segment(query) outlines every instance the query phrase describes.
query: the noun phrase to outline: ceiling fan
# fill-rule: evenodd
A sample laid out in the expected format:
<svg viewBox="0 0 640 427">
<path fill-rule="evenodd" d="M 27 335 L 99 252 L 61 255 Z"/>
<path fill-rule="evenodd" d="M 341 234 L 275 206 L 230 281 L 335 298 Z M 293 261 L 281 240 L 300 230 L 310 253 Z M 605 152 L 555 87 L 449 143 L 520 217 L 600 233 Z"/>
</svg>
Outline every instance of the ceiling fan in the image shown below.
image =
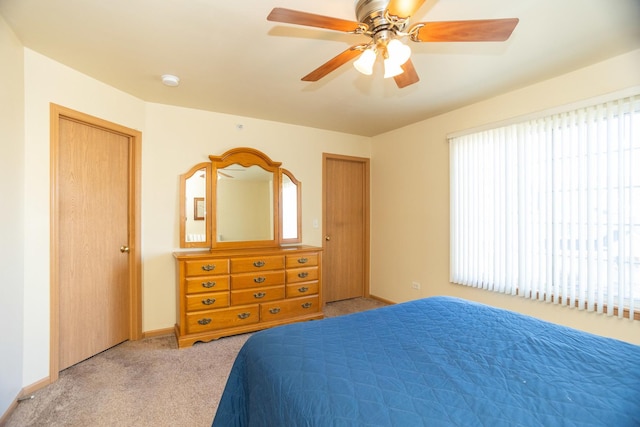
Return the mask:
<svg viewBox="0 0 640 427">
<path fill-rule="evenodd" d="M 410 58 L 410 48 L 401 42 L 400 38 L 407 38 L 414 42 L 461 42 L 484 41 L 504 41 L 508 39 L 518 22 L 518 18 L 473 20 L 409 23 L 410 19 L 426 0 L 358 0 L 355 6 L 358 22 L 282 8 L 274 8 L 266 19 L 270 21 L 308 26 L 368 36 L 372 40 L 365 44 L 354 45 L 325 63 L 301 79 L 303 81 L 317 81 L 356 57 L 360 57 L 354 64 L 355 68 L 364 74 L 371 75 L 378 53 L 384 59 L 385 77 L 393 77 L 398 87 L 402 88 L 418 82 L 419 78 Z"/>
</svg>

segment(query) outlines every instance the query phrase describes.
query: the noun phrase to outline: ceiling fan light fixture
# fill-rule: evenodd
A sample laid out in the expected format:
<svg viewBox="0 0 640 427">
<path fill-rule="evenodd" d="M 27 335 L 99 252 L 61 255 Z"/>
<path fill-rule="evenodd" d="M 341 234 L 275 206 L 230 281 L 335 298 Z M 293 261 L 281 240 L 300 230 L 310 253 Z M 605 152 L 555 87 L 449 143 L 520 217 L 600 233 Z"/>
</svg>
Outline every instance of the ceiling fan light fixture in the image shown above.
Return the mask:
<svg viewBox="0 0 640 427">
<path fill-rule="evenodd" d="M 397 76 L 403 73 L 405 71 L 401 68 L 401 64 L 396 63 L 396 62 L 389 58 L 388 58 L 384 60 L 384 79 Z"/>
<path fill-rule="evenodd" d="M 388 58 L 400 66 L 407 62 L 411 55 L 411 50 L 409 46 L 400 42 L 398 39 L 394 39 L 388 42 L 386 49 L 387 49 Z"/>
<path fill-rule="evenodd" d="M 354 67 L 361 73 L 365 75 L 372 75 L 373 71 L 373 67 L 376 59 L 376 51 L 370 48 L 363 51 L 359 58 L 354 62 Z"/>
</svg>

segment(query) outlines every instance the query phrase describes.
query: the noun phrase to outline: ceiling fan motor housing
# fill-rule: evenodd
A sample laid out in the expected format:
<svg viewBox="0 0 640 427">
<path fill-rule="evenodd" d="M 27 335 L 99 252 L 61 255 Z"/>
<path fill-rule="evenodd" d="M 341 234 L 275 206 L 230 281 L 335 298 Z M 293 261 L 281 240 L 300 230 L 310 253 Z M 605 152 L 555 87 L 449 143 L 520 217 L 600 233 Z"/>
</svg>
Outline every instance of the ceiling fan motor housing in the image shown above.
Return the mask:
<svg viewBox="0 0 640 427">
<path fill-rule="evenodd" d="M 377 45 L 384 45 L 395 36 L 397 31 L 403 31 L 407 22 L 392 22 L 384 15 L 390 0 L 358 0 L 356 4 L 356 16 L 359 22 L 368 26 L 365 34 L 370 36 Z"/>
<path fill-rule="evenodd" d="M 383 14 L 384 10 L 386 10 L 389 0 L 357 0 L 356 5 L 356 16 L 359 22 L 364 22 L 369 15 L 377 13 L 381 15 Z"/>
</svg>

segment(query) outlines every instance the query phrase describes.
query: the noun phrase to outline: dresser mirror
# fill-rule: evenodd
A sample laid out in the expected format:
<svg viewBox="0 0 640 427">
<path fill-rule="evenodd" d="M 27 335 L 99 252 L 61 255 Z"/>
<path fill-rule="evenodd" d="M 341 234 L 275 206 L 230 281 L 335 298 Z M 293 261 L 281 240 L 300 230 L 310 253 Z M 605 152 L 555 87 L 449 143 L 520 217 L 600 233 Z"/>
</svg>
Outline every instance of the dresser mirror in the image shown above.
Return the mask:
<svg viewBox="0 0 640 427">
<path fill-rule="evenodd" d="M 290 171 L 280 167 L 281 163 L 272 161 L 266 154 L 251 148 L 237 148 L 228 151 L 220 156 L 209 156 L 211 162 L 198 164 L 181 176 L 181 211 L 180 246 L 187 248 L 195 247 L 230 248 L 269 247 L 301 242 L 301 184 Z M 204 181 L 204 188 L 198 187 L 199 179 Z"/>
<path fill-rule="evenodd" d="M 188 172 L 180 176 L 180 198 L 181 202 L 180 223 L 181 247 L 208 247 L 211 243 L 210 221 L 211 203 L 210 191 L 211 185 L 211 163 L 200 163 L 191 168 Z"/>
<path fill-rule="evenodd" d="M 256 165 L 246 167 L 239 164 L 233 164 L 226 167 L 217 169 L 216 194 L 216 242 L 271 241 L 275 238 L 274 231 L 274 196 L 275 174 Z"/>
</svg>

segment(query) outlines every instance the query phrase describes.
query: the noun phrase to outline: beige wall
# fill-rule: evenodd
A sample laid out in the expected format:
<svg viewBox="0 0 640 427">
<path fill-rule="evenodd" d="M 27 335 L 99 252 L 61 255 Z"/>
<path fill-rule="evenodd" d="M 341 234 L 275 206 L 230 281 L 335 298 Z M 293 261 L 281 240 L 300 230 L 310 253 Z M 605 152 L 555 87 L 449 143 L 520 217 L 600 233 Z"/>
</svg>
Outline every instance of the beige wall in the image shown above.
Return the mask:
<svg viewBox="0 0 640 427">
<path fill-rule="evenodd" d="M 374 138 L 372 148 L 372 227 L 371 294 L 397 302 L 435 295 L 454 295 L 536 316 L 551 321 L 640 344 L 640 322 L 607 318 L 574 310 L 473 289 L 449 283 L 449 167 L 448 145 L 446 138 L 448 134 L 584 100 L 640 85 L 640 50 L 556 78 L 439 116 Z M 421 290 L 413 290 L 410 284 L 415 281 L 421 283 Z"/>
<path fill-rule="evenodd" d="M 24 315 L 23 296 L 24 278 L 23 274 L 24 254 L 24 245 L 22 232 L 24 225 L 24 115 L 23 93 L 24 89 L 23 49 L 19 41 L 2 17 L 0 16 L 0 101 L 0 231 L 1 239 L 0 256 L 0 418 L 7 409 L 23 386 L 22 375 L 24 335 L 22 321 Z"/>
</svg>

